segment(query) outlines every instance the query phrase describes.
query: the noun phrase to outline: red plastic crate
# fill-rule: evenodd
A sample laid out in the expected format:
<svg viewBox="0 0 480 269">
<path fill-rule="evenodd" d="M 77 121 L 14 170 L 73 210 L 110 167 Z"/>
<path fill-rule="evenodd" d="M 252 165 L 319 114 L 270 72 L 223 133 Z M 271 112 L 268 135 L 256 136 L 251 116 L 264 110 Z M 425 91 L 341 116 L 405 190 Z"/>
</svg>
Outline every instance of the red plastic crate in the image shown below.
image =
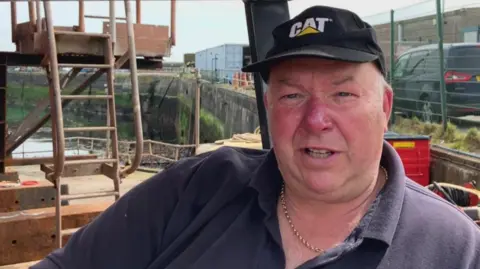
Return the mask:
<svg viewBox="0 0 480 269">
<path fill-rule="evenodd" d="M 411 179 L 423 186 L 426 186 L 430 184 L 430 136 L 423 136 L 401 135 L 393 133 L 387 133 L 385 136 L 385 140 L 389 142 L 397 151 L 401 159 L 404 166 L 406 175 Z"/>
</svg>

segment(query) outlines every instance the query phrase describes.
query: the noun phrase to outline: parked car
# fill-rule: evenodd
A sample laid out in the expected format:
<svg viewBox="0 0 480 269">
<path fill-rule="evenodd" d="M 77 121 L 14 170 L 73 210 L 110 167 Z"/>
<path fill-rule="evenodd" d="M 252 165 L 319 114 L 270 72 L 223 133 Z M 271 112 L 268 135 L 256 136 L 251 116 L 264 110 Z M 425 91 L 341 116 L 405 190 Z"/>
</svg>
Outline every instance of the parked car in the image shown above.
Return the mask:
<svg viewBox="0 0 480 269">
<path fill-rule="evenodd" d="M 441 118 L 440 77 L 439 69 L 440 63 L 438 44 L 430 44 L 417 47 L 409 50 L 400 55 L 395 63 L 392 85 L 395 95 L 395 111 L 410 117 L 416 116 L 424 121 L 440 122 Z M 469 115 L 480 115 L 480 43 L 453 43 L 444 45 L 444 75 L 446 90 L 447 116 L 454 117 Z"/>
</svg>

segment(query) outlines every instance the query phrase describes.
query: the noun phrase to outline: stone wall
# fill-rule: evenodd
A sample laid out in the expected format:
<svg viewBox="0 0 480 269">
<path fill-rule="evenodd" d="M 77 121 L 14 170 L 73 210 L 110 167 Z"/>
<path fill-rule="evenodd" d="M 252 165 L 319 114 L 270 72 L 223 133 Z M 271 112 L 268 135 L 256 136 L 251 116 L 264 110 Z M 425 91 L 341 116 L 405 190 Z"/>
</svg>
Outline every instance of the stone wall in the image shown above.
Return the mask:
<svg viewBox="0 0 480 269">
<path fill-rule="evenodd" d="M 220 88 L 208 83 L 203 83 L 201 89 L 201 107 L 216 116 L 223 124 L 225 137 L 230 137 L 234 134 L 249 132 L 253 132 L 259 125 L 256 102 L 255 98 L 245 94 L 230 89 Z"/>
</svg>

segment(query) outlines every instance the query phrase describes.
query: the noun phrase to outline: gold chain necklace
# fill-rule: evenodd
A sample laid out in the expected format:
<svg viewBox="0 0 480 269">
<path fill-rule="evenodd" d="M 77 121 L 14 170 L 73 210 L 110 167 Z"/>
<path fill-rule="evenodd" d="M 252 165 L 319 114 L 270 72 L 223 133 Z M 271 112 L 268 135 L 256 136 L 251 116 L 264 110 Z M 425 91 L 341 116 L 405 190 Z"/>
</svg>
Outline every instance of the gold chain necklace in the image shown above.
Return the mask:
<svg viewBox="0 0 480 269">
<path fill-rule="evenodd" d="M 317 253 L 324 252 L 324 250 L 320 248 L 316 247 L 312 245 L 302 236 L 299 233 L 295 227 L 289 214 L 287 208 L 285 198 L 285 185 L 283 181 L 280 196 L 282 208 L 283 208 L 285 216 L 293 232 L 298 239 L 309 249 Z M 388 179 L 388 173 L 386 169 L 382 166 L 379 167 L 383 170 L 383 171 L 385 175 L 385 181 L 389 180 Z"/>
</svg>

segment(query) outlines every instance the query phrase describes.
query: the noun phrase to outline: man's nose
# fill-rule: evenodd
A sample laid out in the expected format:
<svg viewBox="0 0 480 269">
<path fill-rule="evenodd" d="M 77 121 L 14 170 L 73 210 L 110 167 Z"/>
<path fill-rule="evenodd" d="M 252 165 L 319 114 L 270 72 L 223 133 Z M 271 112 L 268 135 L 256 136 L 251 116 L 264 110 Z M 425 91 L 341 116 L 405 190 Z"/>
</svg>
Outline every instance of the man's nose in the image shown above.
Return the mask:
<svg viewBox="0 0 480 269">
<path fill-rule="evenodd" d="M 316 101 L 312 101 L 307 105 L 304 117 L 304 124 L 307 129 L 311 131 L 315 131 L 315 132 L 327 130 L 332 127 L 332 122 L 328 114 L 328 110 L 325 105 L 320 102 Z"/>
</svg>

